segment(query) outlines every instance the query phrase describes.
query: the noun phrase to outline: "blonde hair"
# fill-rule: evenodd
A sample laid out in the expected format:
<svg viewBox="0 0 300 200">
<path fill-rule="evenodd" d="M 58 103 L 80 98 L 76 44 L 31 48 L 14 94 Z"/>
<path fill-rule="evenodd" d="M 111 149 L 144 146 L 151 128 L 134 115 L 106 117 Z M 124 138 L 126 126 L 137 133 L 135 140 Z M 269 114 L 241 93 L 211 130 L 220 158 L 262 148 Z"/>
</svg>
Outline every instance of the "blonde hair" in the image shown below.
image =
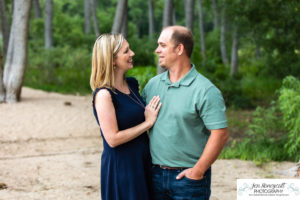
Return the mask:
<svg viewBox="0 0 300 200">
<path fill-rule="evenodd" d="M 93 49 L 92 60 L 92 68 L 90 80 L 90 85 L 93 91 L 97 88 L 106 87 L 112 89 L 114 89 L 114 75 L 113 62 L 116 57 L 116 55 L 123 44 L 124 38 L 121 34 L 103 34 L 96 39 Z"/>
</svg>

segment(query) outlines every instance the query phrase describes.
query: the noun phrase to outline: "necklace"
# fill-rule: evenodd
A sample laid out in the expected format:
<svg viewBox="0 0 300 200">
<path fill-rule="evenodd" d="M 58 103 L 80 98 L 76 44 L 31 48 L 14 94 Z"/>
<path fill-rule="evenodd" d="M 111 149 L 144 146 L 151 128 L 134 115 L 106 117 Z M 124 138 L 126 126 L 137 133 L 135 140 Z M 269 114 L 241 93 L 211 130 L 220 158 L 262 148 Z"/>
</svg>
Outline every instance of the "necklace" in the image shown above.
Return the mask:
<svg viewBox="0 0 300 200">
<path fill-rule="evenodd" d="M 128 85 L 129 90 L 130 90 L 130 94 L 126 94 L 127 93 L 123 93 L 127 95 L 127 96 L 137 104 L 143 108 L 145 109 L 145 107 L 143 103 L 135 94 Z M 130 96 L 131 93 L 132 95 L 133 93 L 133 97 Z"/>
</svg>

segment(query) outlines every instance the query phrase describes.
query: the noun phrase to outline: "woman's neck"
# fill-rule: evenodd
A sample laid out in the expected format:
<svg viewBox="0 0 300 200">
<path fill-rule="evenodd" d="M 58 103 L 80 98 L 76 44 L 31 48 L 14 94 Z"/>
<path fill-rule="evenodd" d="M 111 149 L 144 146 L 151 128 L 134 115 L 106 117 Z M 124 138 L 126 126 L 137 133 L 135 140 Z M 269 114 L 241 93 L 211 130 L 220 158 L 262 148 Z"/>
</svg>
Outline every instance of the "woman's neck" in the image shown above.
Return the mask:
<svg viewBox="0 0 300 200">
<path fill-rule="evenodd" d="M 120 91 L 124 93 L 130 93 L 125 77 L 125 72 L 120 72 L 116 71 L 114 75 L 115 75 L 115 81 L 114 79 L 115 88 Z"/>
</svg>

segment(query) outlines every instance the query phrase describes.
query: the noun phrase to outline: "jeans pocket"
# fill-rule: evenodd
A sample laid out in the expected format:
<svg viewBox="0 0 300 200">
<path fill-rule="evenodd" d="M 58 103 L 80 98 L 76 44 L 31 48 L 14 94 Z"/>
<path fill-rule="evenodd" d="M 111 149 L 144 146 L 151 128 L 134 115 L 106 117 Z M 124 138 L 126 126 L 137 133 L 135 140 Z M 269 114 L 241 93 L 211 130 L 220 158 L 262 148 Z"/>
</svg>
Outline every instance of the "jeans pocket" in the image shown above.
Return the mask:
<svg viewBox="0 0 300 200">
<path fill-rule="evenodd" d="M 202 177 L 203 178 L 198 180 L 196 179 L 192 179 L 185 176 L 183 177 L 189 181 L 194 182 L 200 182 L 207 177 L 204 176 Z"/>
<path fill-rule="evenodd" d="M 183 180 L 185 183 L 185 184 L 195 186 L 205 186 L 207 185 L 207 181 L 205 176 L 201 179 L 199 180 L 191 179 L 185 176 L 184 175 Z"/>
</svg>

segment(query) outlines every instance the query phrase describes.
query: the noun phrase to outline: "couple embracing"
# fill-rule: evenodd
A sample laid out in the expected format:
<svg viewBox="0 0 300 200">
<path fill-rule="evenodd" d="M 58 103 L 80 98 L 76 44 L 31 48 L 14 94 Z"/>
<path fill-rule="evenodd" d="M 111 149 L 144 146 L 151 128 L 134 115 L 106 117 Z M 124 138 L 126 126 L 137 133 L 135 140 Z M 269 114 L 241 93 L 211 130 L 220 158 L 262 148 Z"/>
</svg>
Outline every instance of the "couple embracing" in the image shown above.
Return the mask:
<svg viewBox="0 0 300 200">
<path fill-rule="evenodd" d="M 206 78 L 197 72 L 190 59 L 193 49 L 193 36 L 189 30 L 181 26 L 170 26 L 163 29 L 158 40 L 158 46 L 155 51 L 159 57 L 159 64 L 167 71 L 154 77 L 148 82 L 140 97 L 139 90 L 139 85 L 136 79 L 125 76 L 127 70 L 133 67 L 132 61 L 134 54 L 126 40 L 121 34 L 103 34 L 96 41 L 93 48 L 92 69 L 90 84 L 93 91 L 93 109 L 95 117 L 100 127 L 104 148 L 101 159 L 101 194 L 102 200 L 166 200 L 170 199 L 205 200 L 210 198 L 211 172 L 211 166 L 220 153 L 228 137 L 227 125 L 224 102 L 221 92 Z"/>
</svg>

